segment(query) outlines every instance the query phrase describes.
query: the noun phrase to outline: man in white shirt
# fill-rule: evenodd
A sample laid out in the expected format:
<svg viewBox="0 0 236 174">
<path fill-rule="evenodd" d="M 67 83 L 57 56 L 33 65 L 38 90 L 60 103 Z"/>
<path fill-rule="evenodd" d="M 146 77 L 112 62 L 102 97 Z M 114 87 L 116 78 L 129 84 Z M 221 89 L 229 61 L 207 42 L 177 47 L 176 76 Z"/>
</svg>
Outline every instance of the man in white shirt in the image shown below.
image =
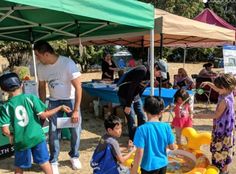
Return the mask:
<svg viewBox="0 0 236 174">
<path fill-rule="evenodd" d="M 39 92 L 40 99 L 44 102 L 46 101 L 46 84 L 48 85 L 49 93 L 50 94 L 49 101 L 49 110 L 63 104 L 69 106 L 73 112 L 66 115 L 71 118 L 72 123 L 78 123 L 79 121 L 79 126 L 75 128 L 70 128 L 71 138 L 71 149 L 69 153 L 71 158 L 72 168 L 75 170 L 81 168 L 81 164 L 79 160 L 79 153 L 78 151 L 80 143 L 81 121 L 82 121 L 81 117 L 80 106 L 82 93 L 81 82 L 80 78 L 81 74 L 78 69 L 75 63 L 69 58 L 62 56 L 57 55 L 52 48 L 47 42 L 43 41 L 38 41 L 34 46 L 35 54 L 40 63 L 38 66 Z M 61 133 L 61 129 L 57 129 L 57 118 L 63 117 L 64 112 L 59 112 L 49 119 L 49 139 L 50 157 L 50 161 L 52 165 L 53 173 L 58 174 L 58 158 L 60 150 L 60 143 L 59 141 Z"/>
</svg>

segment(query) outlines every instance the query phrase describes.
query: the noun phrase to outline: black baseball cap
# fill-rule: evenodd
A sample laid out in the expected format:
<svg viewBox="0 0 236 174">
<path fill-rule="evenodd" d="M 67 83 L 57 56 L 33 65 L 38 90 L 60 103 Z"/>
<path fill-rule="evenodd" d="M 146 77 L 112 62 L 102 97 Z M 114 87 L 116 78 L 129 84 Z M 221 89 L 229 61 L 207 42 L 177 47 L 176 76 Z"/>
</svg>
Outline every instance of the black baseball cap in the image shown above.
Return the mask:
<svg viewBox="0 0 236 174">
<path fill-rule="evenodd" d="M 21 86 L 21 82 L 18 75 L 15 73 L 5 73 L 7 74 L 2 74 L 4 75 L 0 76 L 0 86 L 3 91 L 13 91 Z"/>
</svg>

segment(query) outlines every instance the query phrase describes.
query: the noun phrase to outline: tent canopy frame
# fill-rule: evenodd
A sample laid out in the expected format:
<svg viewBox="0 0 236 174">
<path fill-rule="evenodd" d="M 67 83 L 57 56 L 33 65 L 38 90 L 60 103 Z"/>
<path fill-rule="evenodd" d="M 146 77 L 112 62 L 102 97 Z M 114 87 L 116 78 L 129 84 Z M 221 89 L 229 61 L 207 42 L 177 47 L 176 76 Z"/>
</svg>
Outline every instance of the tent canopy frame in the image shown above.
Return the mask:
<svg viewBox="0 0 236 174">
<path fill-rule="evenodd" d="M 100 24 L 100 26 L 99 26 L 87 31 L 80 34 L 78 35 L 83 36 L 87 34 L 98 30 L 107 26 L 108 25 L 116 25 L 116 23 L 111 22 L 107 22 L 85 21 L 81 21 L 81 22 L 76 20 L 74 21 L 63 22 L 49 23 L 44 23 L 44 24 L 32 22 L 32 21 L 16 17 L 11 15 L 14 12 L 18 10 L 32 10 L 39 9 L 39 8 L 28 6 L 11 6 L 9 7 L 4 7 L 0 8 L 0 11 L 5 10 L 10 10 L 6 13 L 4 13 L 0 12 L 0 16 L 1 14 L 2 16 L 0 19 L 0 24 L 4 19 L 8 18 L 13 19 L 17 21 L 25 23 L 29 25 L 5 27 L 1 27 L 0 30 L 5 30 L 22 29 L 26 29 L 38 26 L 49 30 L 46 35 L 43 36 L 35 40 L 36 41 L 42 40 L 52 33 L 65 36 L 73 37 L 79 36 L 77 35 L 67 32 L 65 32 L 64 29 L 69 27 L 73 25 L 88 24 L 95 25 Z M 15 31 L 5 32 L 1 33 L 1 36 L 9 39 L 17 40 L 23 42 L 29 43 L 29 41 L 21 39 L 14 37 L 7 36 L 7 34 L 11 34 L 19 32 L 24 32 L 27 30 L 17 30 L 19 31 Z M 49 26 L 53 26 L 56 25 L 65 25 L 58 29 Z"/>
</svg>

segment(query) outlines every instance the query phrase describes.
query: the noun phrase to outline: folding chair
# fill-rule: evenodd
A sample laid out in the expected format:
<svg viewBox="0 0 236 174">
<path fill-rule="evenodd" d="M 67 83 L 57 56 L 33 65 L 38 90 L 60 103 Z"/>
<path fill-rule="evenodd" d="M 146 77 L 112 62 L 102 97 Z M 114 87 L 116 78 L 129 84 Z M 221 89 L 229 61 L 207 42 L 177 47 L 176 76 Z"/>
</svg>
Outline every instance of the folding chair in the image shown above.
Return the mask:
<svg viewBox="0 0 236 174">
<path fill-rule="evenodd" d="M 206 108 L 209 109 L 209 107 L 208 107 L 211 103 L 210 99 L 211 95 L 212 88 L 211 90 L 211 88 L 208 90 L 204 89 L 204 93 L 203 94 L 207 97 Z"/>
<path fill-rule="evenodd" d="M 168 122 L 171 122 L 172 121 L 174 117 L 173 113 L 173 109 L 172 109 L 169 111 Z"/>
<path fill-rule="evenodd" d="M 208 109 L 209 104 L 211 104 L 211 99 L 210 101 L 211 97 L 211 94 L 212 90 L 209 86 L 205 86 L 203 89 L 204 91 L 203 95 L 207 98 L 205 98 L 206 102 L 206 108 Z M 196 89 L 201 86 L 201 83 L 207 81 L 212 82 L 212 79 L 210 78 L 203 78 L 201 77 L 199 78 L 200 77 L 196 78 Z M 199 96 L 198 94 L 197 96 Z"/>
<path fill-rule="evenodd" d="M 168 118 L 167 122 L 171 122 L 172 121 L 174 117 L 173 113 L 173 109 L 174 107 L 172 103 L 170 103 L 164 110 L 164 112 L 168 112 Z"/>
<path fill-rule="evenodd" d="M 196 80 L 198 76 L 197 74 L 192 74 L 191 76 L 193 80 L 194 84 L 195 88 L 196 86 Z"/>
</svg>

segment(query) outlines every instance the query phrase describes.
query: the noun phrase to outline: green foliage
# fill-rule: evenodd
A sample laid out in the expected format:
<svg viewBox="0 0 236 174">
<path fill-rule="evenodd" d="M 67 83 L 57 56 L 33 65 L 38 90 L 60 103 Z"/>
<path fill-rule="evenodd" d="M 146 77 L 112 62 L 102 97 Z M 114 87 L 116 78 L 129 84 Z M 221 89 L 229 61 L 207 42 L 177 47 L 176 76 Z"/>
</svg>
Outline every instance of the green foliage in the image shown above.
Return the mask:
<svg viewBox="0 0 236 174">
<path fill-rule="evenodd" d="M 230 2 L 224 1 L 222 1 L 219 3 L 216 2 L 214 3 L 209 2 L 209 6 L 211 10 L 212 10 L 219 16 L 235 27 L 236 25 L 236 15 L 235 11 L 236 7 L 236 0 L 234 3 L 229 1 Z"/>
<path fill-rule="evenodd" d="M 31 56 L 31 46 L 28 44 L 23 43 L 19 42 L 15 42 L 3 41 L 1 42 L 0 43 L 0 53 L 2 56 L 7 58 L 9 62 L 9 67 L 11 68 L 14 66 L 19 66 L 23 64 L 27 64 L 30 60 Z"/>
<path fill-rule="evenodd" d="M 139 0 L 141 1 L 153 4 L 156 8 L 159 8 L 167 11 L 171 13 L 186 17 L 191 18 L 192 18 L 197 15 L 197 14 L 203 10 L 204 6 L 204 4 L 202 0 Z"/>
<path fill-rule="evenodd" d="M 62 41 L 56 41 L 50 42 L 50 43 L 55 50 L 57 54 L 62 55 L 68 56 L 72 58 L 75 62 L 81 64 L 82 70 L 83 71 L 87 71 L 89 66 L 95 64 L 100 64 L 103 57 L 104 52 L 108 52 L 112 54 L 115 52 L 115 47 L 113 46 L 85 46 L 82 48 L 83 52 L 81 55 L 80 50 L 81 50 L 78 45 L 76 46 L 68 46 L 66 41 L 64 40 L 60 40 Z"/>
<path fill-rule="evenodd" d="M 155 6 L 154 7 L 162 9 L 167 11 L 171 13 L 186 17 L 191 19 L 198 15 L 200 12 L 204 10 L 205 5 L 202 0 L 138 0 L 140 1 L 153 4 Z M 228 1 L 210 1 L 208 0 L 208 4 L 210 9 L 229 23 L 234 26 L 236 26 L 236 15 L 235 11 L 236 7 L 236 3 L 234 2 L 235 3 Z M 222 48 L 193 48 L 187 50 L 187 54 L 186 59 L 188 61 L 199 61 L 206 60 L 209 54 L 215 55 L 213 56 L 216 57 L 222 57 Z M 164 48 L 163 53 L 163 58 L 166 58 L 173 61 L 175 59 L 172 57 L 179 57 L 178 61 L 184 60 L 183 59 L 183 49 L 181 48 L 177 48 L 171 49 L 173 48 Z M 158 54 L 159 50 L 157 49 L 155 50 L 155 54 L 158 58 L 159 56 Z"/>
<path fill-rule="evenodd" d="M 156 8 L 159 8 L 167 11 L 171 13 L 175 14 L 189 18 L 193 18 L 198 14 L 204 9 L 205 5 L 202 0 L 138 0 L 140 1 L 153 4 Z M 229 23 L 234 26 L 236 26 L 236 15 L 235 11 L 236 7 L 236 0 L 235 2 L 231 1 L 223 1 L 225 0 L 219 1 L 212 1 L 208 0 L 208 5 L 210 9 L 214 11 L 214 12 L 225 20 Z"/>
<path fill-rule="evenodd" d="M 89 66 L 89 65 L 96 64 L 100 64 L 101 60 L 103 57 L 104 52 L 108 52 L 112 54 L 116 51 L 114 46 L 87 46 L 83 47 L 83 54 L 80 53 L 80 49 L 79 46 L 68 46 L 66 40 L 58 40 L 56 41 L 51 41 L 50 43 L 58 55 L 62 55 L 70 57 L 77 63 L 80 63 L 82 66 L 82 70 L 86 72 Z M 31 62 L 32 58 L 32 52 L 31 45 L 20 42 L 9 42 L 4 41 L 0 42 L 0 54 L 8 59 L 10 68 L 13 68 L 14 66 L 27 65 L 30 60 Z"/>
<path fill-rule="evenodd" d="M 83 53 L 81 55 L 79 46 L 68 46 L 66 40 L 56 41 L 50 42 L 55 50 L 58 54 L 68 56 L 72 58 L 76 63 L 80 63 L 83 71 L 87 71 L 89 65 L 96 64 L 100 64 L 103 57 L 104 52 L 108 52 L 112 54 L 116 51 L 115 46 L 89 46 L 83 47 Z M 202 0 L 138 0 L 147 3 L 152 3 L 156 7 L 178 15 L 190 18 L 194 17 L 201 12 L 204 8 L 204 4 Z M 0 54 L 8 59 L 10 67 L 16 66 L 25 65 L 32 59 L 31 45 L 23 43 L 17 42 L 7 42 L 3 41 L 5 42 L 0 42 Z M 221 0 L 217 4 L 217 1 L 210 1 L 208 5 L 215 13 L 221 17 L 234 26 L 236 25 L 236 16 L 235 11 L 236 7 L 236 3 Z M 214 49 L 188 49 L 187 54 L 187 60 L 200 60 L 206 58 L 209 54 L 213 54 L 217 57 L 222 57 L 222 51 L 219 47 Z M 136 60 L 142 58 L 145 62 L 147 57 L 148 52 L 148 48 L 127 48 L 133 55 Z M 179 55 L 183 57 L 183 48 L 176 49 L 168 48 L 164 48 L 163 53 L 163 58 L 167 58 L 170 59 L 174 54 Z M 159 49 L 155 49 L 155 57 L 159 57 Z M 127 49 L 121 46 L 120 50 Z"/>
</svg>

